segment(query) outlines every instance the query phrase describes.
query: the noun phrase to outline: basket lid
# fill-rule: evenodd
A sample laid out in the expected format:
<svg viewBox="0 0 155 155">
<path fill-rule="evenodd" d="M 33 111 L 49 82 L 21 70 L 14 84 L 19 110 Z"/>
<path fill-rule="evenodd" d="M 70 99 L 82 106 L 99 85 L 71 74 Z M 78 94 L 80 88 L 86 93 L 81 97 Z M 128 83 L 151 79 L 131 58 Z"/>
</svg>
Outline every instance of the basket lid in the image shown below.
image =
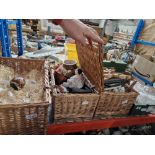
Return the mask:
<svg viewBox="0 0 155 155">
<path fill-rule="evenodd" d="M 97 45 L 89 46 L 91 45 L 85 46 L 80 45 L 82 44 L 75 44 L 77 45 L 77 49 L 78 57 L 80 64 L 80 66 L 83 71 L 92 84 L 94 85 L 96 90 L 99 92 L 101 92 L 103 88 L 103 76 L 102 63 L 101 46 Z"/>
</svg>

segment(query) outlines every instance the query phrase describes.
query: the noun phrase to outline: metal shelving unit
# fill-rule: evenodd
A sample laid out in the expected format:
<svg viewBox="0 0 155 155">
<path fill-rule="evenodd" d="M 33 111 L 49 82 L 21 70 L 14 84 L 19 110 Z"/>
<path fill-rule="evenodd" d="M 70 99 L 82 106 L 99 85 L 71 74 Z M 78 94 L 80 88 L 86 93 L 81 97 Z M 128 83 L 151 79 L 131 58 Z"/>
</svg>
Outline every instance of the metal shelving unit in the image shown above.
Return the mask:
<svg viewBox="0 0 155 155">
<path fill-rule="evenodd" d="M 2 51 L 2 56 L 5 57 L 11 57 L 10 42 L 9 32 L 8 27 L 9 24 L 15 24 L 16 26 L 17 36 L 18 52 L 18 56 L 21 56 L 23 53 L 23 49 L 24 51 L 23 47 L 22 32 L 22 20 L 20 19 L 14 20 L 0 19 L 0 36 Z"/>
<path fill-rule="evenodd" d="M 133 47 L 137 44 L 141 44 L 149 46 L 155 47 L 155 43 L 153 42 L 146 41 L 142 40 L 139 40 L 139 37 L 144 27 L 145 23 L 146 22 L 142 19 L 140 20 L 139 20 L 135 33 L 131 41 L 131 43 L 130 47 L 133 48 L 135 48 Z M 132 75 L 137 78 L 139 79 L 144 83 L 149 86 L 154 87 L 154 83 L 149 81 L 144 77 L 138 73 L 136 72 L 132 72 Z"/>
<path fill-rule="evenodd" d="M 54 134 L 63 134 L 77 132 L 84 131 L 101 129 L 110 128 L 121 126 L 127 126 L 144 124 L 151 123 L 155 123 L 155 115 L 149 115 L 145 116 L 138 116 L 132 117 L 116 118 L 101 120 L 94 120 L 86 122 L 67 123 L 61 124 L 49 124 L 47 134 L 51 135 Z M 10 41 L 9 37 L 8 24 L 16 24 L 17 34 L 18 52 L 18 54 L 19 56 L 23 54 L 23 50 L 22 31 L 22 20 L 20 19 L 14 21 L 10 21 L 5 19 L 0 19 L 0 35 L 2 50 L 2 56 L 5 57 L 11 57 L 10 46 Z"/>
</svg>

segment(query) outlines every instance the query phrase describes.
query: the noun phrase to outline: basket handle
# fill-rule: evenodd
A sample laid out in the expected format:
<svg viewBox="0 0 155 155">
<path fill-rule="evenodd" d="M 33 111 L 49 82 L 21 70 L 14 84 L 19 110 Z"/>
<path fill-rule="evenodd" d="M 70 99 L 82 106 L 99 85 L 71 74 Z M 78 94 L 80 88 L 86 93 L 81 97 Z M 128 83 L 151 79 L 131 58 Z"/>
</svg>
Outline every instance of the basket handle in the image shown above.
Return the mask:
<svg viewBox="0 0 155 155">
<path fill-rule="evenodd" d="M 49 75 L 49 65 L 48 61 L 45 61 L 44 65 L 45 77 L 45 82 L 44 89 L 46 96 L 45 94 L 47 101 L 48 99 L 49 103 L 51 103 L 51 99 L 50 90 Z"/>
<path fill-rule="evenodd" d="M 99 62 L 100 66 L 101 80 L 101 89 L 99 93 L 103 92 L 104 90 L 104 77 L 103 72 L 104 74 L 103 69 L 103 63 L 102 63 L 104 59 L 104 57 L 102 51 L 102 45 L 101 44 L 97 45 L 99 46 Z"/>
</svg>

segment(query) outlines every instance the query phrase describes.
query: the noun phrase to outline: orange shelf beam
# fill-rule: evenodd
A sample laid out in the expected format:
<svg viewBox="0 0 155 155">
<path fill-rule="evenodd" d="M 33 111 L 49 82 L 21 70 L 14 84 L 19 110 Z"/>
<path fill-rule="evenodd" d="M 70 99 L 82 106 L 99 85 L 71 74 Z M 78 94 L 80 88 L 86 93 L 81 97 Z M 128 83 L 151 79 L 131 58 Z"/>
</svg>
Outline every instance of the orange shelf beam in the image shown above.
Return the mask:
<svg viewBox="0 0 155 155">
<path fill-rule="evenodd" d="M 109 128 L 124 126 L 140 125 L 150 123 L 155 123 L 155 115 L 146 115 L 148 116 L 143 116 L 129 117 L 117 118 L 101 120 L 96 120 L 85 122 L 68 123 L 60 124 L 52 124 L 48 126 L 48 130 L 47 134 L 50 135 L 54 135 L 70 133 L 78 132 L 83 131 L 93 130 Z"/>
</svg>

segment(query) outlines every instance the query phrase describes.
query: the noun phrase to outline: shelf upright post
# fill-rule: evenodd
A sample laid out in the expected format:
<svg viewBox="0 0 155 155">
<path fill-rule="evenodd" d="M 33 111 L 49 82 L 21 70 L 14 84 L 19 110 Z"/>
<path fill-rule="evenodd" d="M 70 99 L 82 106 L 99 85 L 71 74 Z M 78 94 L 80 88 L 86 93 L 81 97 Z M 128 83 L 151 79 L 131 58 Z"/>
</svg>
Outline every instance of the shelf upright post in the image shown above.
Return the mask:
<svg viewBox="0 0 155 155">
<path fill-rule="evenodd" d="M 0 19 L 0 36 L 1 40 L 2 52 L 2 56 L 5 57 L 11 57 L 10 44 L 9 34 L 8 27 L 8 20 L 4 19 Z"/>
<path fill-rule="evenodd" d="M 18 51 L 18 56 L 21 56 L 22 55 L 24 50 L 23 46 L 22 33 L 22 20 L 21 19 L 17 19 L 16 25 L 17 37 Z"/>
</svg>

